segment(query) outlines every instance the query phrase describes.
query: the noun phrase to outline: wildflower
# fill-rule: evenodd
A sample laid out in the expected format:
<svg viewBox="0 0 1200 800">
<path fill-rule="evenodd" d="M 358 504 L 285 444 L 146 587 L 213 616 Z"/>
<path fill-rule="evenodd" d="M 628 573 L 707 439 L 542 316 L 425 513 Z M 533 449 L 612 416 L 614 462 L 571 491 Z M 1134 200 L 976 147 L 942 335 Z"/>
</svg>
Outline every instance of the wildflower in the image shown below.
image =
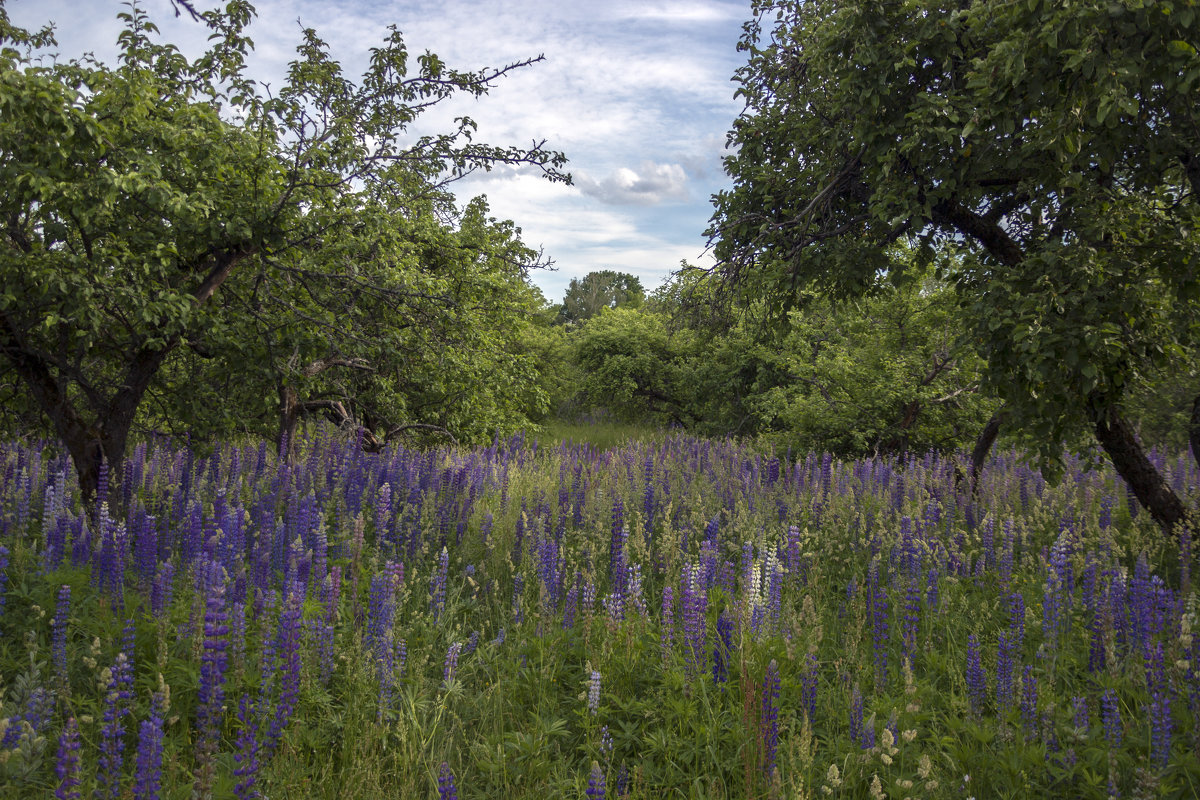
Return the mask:
<svg viewBox="0 0 1200 800">
<path fill-rule="evenodd" d="M 249 800 L 258 794 L 254 787 L 259 767 L 258 757 L 260 748 L 259 737 L 260 730 L 258 710 L 255 704 L 251 702 L 248 695 L 244 694 L 239 699 L 237 717 L 240 727 L 236 742 L 237 750 L 234 755 L 236 766 L 233 772 L 237 781 L 234 788 L 235 797 L 239 800 Z"/>
<path fill-rule="evenodd" d="M 1171 714 L 1171 688 L 1165 672 L 1163 644 L 1158 642 L 1146 664 L 1146 676 L 1150 698 L 1149 714 L 1151 723 L 1152 760 L 1158 763 L 1160 767 L 1166 767 L 1170 757 L 1173 724 Z"/>
<path fill-rule="evenodd" d="M 214 778 L 215 758 L 224 717 L 224 687 L 227 662 L 226 650 L 229 628 L 225 623 L 227 619 L 224 604 L 226 573 L 218 561 L 211 561 L 205 567 L 205 634 L 202 659 L 197 714 L 198 735 L 196 741 L 197 760 L 199 764 L 198 779 L 201 783 L 201 794 L 211 789 Z"/>
<path fill-rule="evenodd" d="M 75 718 L 69 717 L 59 736 L 55 773 L 59 783 L 55 791 L 55 800 L 79 800 L 81 795 L 78 789 L 80 782 L 79 769 L 80 759 L 79 754 L 81 745 L 79 728 Z"/>
<path fill-rule="evenodd" d="M 592 670 L 590 675 L 587 699 L 587 707 L 590 713 L 593 715 L 598 714 L 601 684 L 601 675 L 597 670 Z"/>
<path fill-rule="evenodd" d="M 134 800 L 157 800 L 161 793 L 163 744 L 163 721 L 160 711 L 157 707 L 152 710 L 150 718 L 141 722 L 136 764 L 136 776 L 134 792 Z"/>
<path fill-rule="evenodd" d="M 443 761 L 439 770 L 438 782 L 439 800 L 457 800 L 457 790 L 454 776 L 447 762 Z"/>
<path fill-rule="evenodd" d="M 986 682 L 980 658 L 979 645 L 975 635 L 971 634 L 968 639 L 967 672 L 968 695 L 972 714 L 978 718 L 982 713 L 986 694 Z"/>
<path fill-rule="evenodd" d="M 1115 750 L 1121 746 L 1123 735 L 1123 726 L 1117 697 L 1114 690 L 1108 689 L 1101 695 L 1101 718 L 1105 736 L 1111 750 Z"/>
<path fill-rule="evenodd" d="M 818 663 L 815 655 L 810 652 L 807 656 L 807 666 L 801 674 L 800 697 L 800 704 L 807 714 L 810 724 L 814 721 L 816 708 L 818 672 Z"/>
<path fill-rule="evenodd" d="M 869 788 L 870 796 L 875 800 L 885 800 L 886 797 L 882 789 L 882 785 L 877 774 L 874 774 Z"/>
<path fill-rule="evenodd" d="M 454 642 L 449 647 L 445 658 L 443 679 L 445 683 L 449 683 L 455 678 L 455 674 L 457 669 L 459 656 L 462 648 L 462 642 Z"/>
<path fill-rule="evenodd" d="M 591 768 L 586 795 L 590 800 L 602 800 L 605 796 L 605 777 L 597 761 L 593 761 Z"/>
<path fill-rule="evenodd" d="M 780 689 L 780 677 L 776 660 L 772 659 L 767 667 L 763 683 L 760 720 L 765 772 L 769 778 L 774 773 L 778 743 L 778 701 Z"/>
<path fill-rule="evenodd" d="M 863 733 L 863 721 L 864 703 L 863 696 L 857 684 L 852 688 L 849 725 L 851 741 L 858 742 L 862 739 Z"/>
<path fill-rule="evenodd" d="M 103 716 L 104 724 L 101 733 L 101 755 L 99 761 L 97 798 L 114 798 L 118 796 L 121 772 L 124 756 L 124 718 L 130 714 L 129 703 L 132 699 L 133 668 L 124 652 L 119 652 L 111 670 L 107 670 L 108 676 Z"/>
</svg>

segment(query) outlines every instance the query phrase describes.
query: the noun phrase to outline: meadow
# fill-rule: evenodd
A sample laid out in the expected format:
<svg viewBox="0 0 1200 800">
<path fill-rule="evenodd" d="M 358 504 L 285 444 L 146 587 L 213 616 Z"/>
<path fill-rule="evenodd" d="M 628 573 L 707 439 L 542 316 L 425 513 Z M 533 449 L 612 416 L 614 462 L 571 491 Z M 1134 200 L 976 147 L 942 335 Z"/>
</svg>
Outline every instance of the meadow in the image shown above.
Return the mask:
<svg viewBox="0 0 1200 800">
<path fill-rule="evenodd" d="M 481 798 L 1125 797 L 1196 796 L 1200 787 L 1200 649 L 1190 541 L 1165 538 L 1110 471 L 1073 461 L 1053 486 L 1011 451 L 992 458 L 973 493 L 958 458 L 935 455 L 843 461 L 819 454 L 764 454 L 732 442 L 669 436 L 608 446 L 512 439 L 484 448 L 364 453 L 355 441 L 325 430 L 301 442 L 290 464 L 261 445 L 225 445 L 203 454 L 166 442 L 141 444 L 88 507 L 81 502 L 69 460 L 45 442 L 9 443 L 0 454 L 0 797 Z M 1191 456 L 1155 454 L 1156 463 L 1195 508 L 1200 480 Z"/>
</svg>

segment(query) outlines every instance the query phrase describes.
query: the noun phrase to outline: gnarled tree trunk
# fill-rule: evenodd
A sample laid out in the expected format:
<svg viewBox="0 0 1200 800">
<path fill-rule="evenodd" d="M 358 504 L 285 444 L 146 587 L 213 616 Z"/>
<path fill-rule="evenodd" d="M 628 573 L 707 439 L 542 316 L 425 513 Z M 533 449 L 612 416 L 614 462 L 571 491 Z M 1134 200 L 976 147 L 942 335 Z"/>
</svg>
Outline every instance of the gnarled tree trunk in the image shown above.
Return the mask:
<svg viewBox="0 0 1200 800">
<path fill-rule="evenodd" d="M 1117 471 L 1129 486 L 1135 496 L 1159 526 L 1169 534 L 1178 534 L 1180 526 L 1189 523 L 1189 515 L 1186 506 L 1171 488 L 1148 457 L 1132 430 L 1115 408 L 1108 407 L 1103 409 L 1093 408 L 1094 429 L 1097 439 L 1112 461 Z"/>
</svg>

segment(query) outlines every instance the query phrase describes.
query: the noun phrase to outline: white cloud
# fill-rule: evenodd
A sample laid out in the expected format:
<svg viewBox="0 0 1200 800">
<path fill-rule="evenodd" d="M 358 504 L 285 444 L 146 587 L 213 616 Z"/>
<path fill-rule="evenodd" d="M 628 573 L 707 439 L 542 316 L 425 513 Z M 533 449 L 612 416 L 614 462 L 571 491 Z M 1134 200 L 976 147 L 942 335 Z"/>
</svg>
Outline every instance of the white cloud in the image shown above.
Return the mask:
<svg viewBox="0 0 1200 800">
<path fill-rule="evenodd" d="M 643 161 L 636 171 L 622 166 L 598 181 L 584 175 L 576 176 L 576 182 L 583 194 L 597 199 L 606 204 L 621 205 L 654 205 L 669 201 L 680 201 L 688 199 L 687 178 L 684 168 L 678 164 L 657 164 L 651 161 Z"/>
<path fill-rule="evenodd" d="M 391 22 L 402 31 L 416 67 L 416 56 L 430 49 L 452 67 L 467 70 L 500 66 L 545 53 L 545 61 L 509 74 L 483 99 L 459 98 L 420 118 L 412 134 L 445 132 L 455 116 L 470 115 L 480 126 L 474 140 L 499 145 L 523 145 L 546 138 L 546 148 L 565 152 L 577 186 L 567 187 L 542 181 L 533 170 L 502 167 L 472 176 L 454 187 L 463 203 L 475 194 L 487 193 L 495 217 L 514 220 L 531 246 L 542 246 L 561 271 L 534 277 L 550 297 L 559 297 L 569 278 L 606 267 L 638 274 L 649 289 L 682 259 L 696 260 L 704 248 L 703 231 L 712 212 L 707 198 L 726 185 L 720 164 L 725 134 L 740 108 L 728 78 L 745 58 L 734 49 L 748 6 L 741 0 L 607 0 L 597 3 L 565 3 L 557 0 L 343 0 L 255 0 L 259 15 L 249 32 L 256 45 L 247 72 L 279 89 L 301 36 L 299 23 L 315 29 L 355 83 L 367 64 L 368 48 L 380 45 Z M 93 49 L 101 60 L 113 61 L 121 0 L 9 0 L 6 9 L 18 24 L 57 19 L 63 54 L 70 56 Z M 162 39 L 178 43 L 192 57 L 203 51 L 208 29 L 185 18 L 173 19 L 168 0 L 143 0 L 142 6 L 162 29 Z M 215 7 L 219 0 L 200 0 L 201 7 Z"/>
</svg>

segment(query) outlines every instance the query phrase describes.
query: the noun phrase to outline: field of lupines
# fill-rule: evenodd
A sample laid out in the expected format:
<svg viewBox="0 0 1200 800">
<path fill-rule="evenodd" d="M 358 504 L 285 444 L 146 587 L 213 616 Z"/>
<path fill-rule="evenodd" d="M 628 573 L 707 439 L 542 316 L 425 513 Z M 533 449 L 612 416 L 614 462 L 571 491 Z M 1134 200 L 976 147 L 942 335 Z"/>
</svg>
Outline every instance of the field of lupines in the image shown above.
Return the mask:
<svg viewBox="0 0 1200 800">
<path fill-rule="evenodd" d="M 1195 796 L 1200 783 L 1200 647 L 1188 541 L 1169 541 L 1135 508 L 1113 474 L 1073 467 L 1056 487 L 1008 453 L 991 461 L 973 498 L 952 459 L 834 461 L 827 457 L 772 458 L 726 443 L 680 438 L 607 450 L 512 440 L 479 450 L 361 452 L 354 442 L 320 434 L 288 465 L 262 447 L 226 446 L 204 457 L 167 445 L 138 447 L 94 507 L 81 507 L 69 462 L 45 444 L 7 445 L 0 454 L 0 798 L 781 797 Z M 1191 457 L 1157 458 L 1176 488 L 1196 504 L 1200 483 Z"/>
</svg>

